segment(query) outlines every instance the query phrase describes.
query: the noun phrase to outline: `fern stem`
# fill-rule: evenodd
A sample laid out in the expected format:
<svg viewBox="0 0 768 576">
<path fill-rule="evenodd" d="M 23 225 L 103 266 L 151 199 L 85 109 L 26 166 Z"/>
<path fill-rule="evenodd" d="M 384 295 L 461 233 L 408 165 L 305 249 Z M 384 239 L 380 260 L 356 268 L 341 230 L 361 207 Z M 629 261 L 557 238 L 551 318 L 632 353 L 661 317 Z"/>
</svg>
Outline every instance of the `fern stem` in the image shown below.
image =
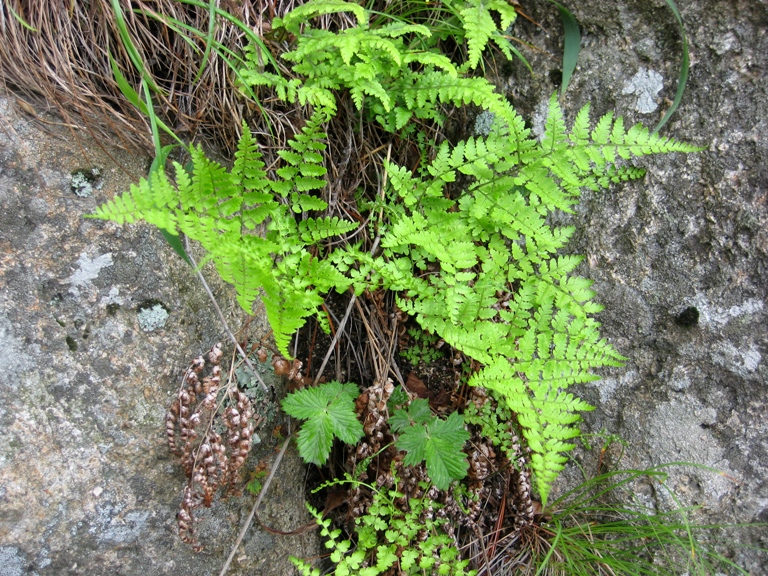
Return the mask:
<svg viewBox="0 0 768 576">
<path fill-rule="evenodd" d="M 228 336 L 235 346 L 238 353 L 258 381 L 264 392 L 268 392 L 269 390 L 265 383 L 245 352 L 240 345 L 230 328 L 209 286 L 195 260 L 191 252 L 189 244 L 189 239 L 185 237 L 185 250 L 201 282 L 211 301 Z"/>
</svg>

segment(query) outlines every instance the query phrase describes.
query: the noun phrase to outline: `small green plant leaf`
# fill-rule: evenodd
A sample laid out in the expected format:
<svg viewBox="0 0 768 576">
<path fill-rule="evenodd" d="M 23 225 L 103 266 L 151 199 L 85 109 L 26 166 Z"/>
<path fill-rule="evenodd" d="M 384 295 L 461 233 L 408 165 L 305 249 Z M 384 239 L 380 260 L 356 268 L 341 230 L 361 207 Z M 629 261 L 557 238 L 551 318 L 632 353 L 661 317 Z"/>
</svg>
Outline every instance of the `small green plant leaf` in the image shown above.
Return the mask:
<svg viewBox="0 0 768 576">
<path fill-rule="evenodd" d="M 398 432 L 414 424 L 425 424 L 434 418 L 431 412 L 428 401 L 424 399 L 416 399 L 410 405 L 407 410 L 403 409 L 397 409 L 389 420 L 389 424 L 393 431 Z"/>
<path fill-rule="evenodd" d="M 687 37 L 681 15 L 674 1 L 675 0 L 666 0 L 667 4 L 677 20 L 682 42 L 682 59 L 680 72 L 678 78 L 678 84 L 674 100 L 672 104 L 663 117 L 654 129 L 653 133 L 658 132 L 668 121 L 677 109 L 682 99 L 688 79 L 690 64 L 689 50 Z"/>
<path fill-rule="evenodd" d="M 283 410 L 291 416 L 305 421 L 302 425 L 297 442 L 300 454 L 306 462 L 323 465 L 327 460 L 335 436 L 347 444 L 355 444 L 364 434 L 362 425 L 356 417 L 354 401 L 359 394 L 359 389 L 355 384 L 332 381 L 318 387 L 302 389 L 287 396 L 282 403 Z"/>
<path fill-rule="evenodd" d="M 404 428 L 396 443 L 397 448 L 408 452 L 403 462 L 407 465 L 417 465 L 425 461 L 430 478 L 436 487 L 442 490 L 447 490 L 451 481 L 465 478 L 468 467 L 468 463 L 462 449 L 465 442 L 469 439 L 469 435 L 464 426 L 463 418 L 456 412 L 452 412 L 445 421 L 435 417 L 427 424 L 417 423 L 408 427 Z"/>
</svg>

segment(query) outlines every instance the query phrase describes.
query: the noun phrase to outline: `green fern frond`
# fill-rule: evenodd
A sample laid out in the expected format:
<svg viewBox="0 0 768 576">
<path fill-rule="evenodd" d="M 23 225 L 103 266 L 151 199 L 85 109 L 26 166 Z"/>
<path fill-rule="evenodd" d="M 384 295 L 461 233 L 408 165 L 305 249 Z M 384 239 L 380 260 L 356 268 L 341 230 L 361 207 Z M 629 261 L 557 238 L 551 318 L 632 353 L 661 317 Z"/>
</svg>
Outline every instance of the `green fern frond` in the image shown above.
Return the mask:
<svg viewBox="0 0 768 576">
<path fill-rule="evenodd" d="M 171 184 L 164 171 L 160 169 L 151 176 L 151 182 L 143 178 L 137 185 L 131 185 L 129 192 L 115 198 L 98 207 L 94 213 L 85 217 L 116 221 L 119 224 L 130 224 L 140 220 L 144 220 L 162 229 L 173 233 L 177 232 L 176 208 L 178 197 L 176 190 Z"/>
<path fill-rule="evenodd" d="M 358 4 L 347 2 L 340 0 L 315 0 L 301 5 L 291 11 L 282 18 L 275 18 L 273 21 L 273 28 L 283 27 L 290 32 L 298 35 L 300 31 L 300 25 L 306 22 L 311 18 L 328 14 L 347 12 L 354 14 L 360 26 L 366 26 L 368 19 L 368 11 Z"/>
<path fill-rule="evenodd" d="M 574 445 L 563 441 L 578 436 L 579 432 L 573 425 L 579 421 L 578 412 L 593 409 L 589 405 L 567 393 L 560 391 L 545 378 L 530 380 L 528 374 L 522 375 L 504 358 L 500 358 L 470 378 L 469 384 L 473 386 L 481 386 L 493 391 L 504 401 L 506 406 L 515 413 L 532 454 L 531 463 L 537 490 L 545 506 L 551 485 L 567 460 L 562 454 L 572 449 Z"/>
<path fill-rule="evenodd" d="M 469 51 L 466 67 L 471 70 L 477 67 L 480 61 L 482 54 L 490 38 L 496 36 L 507 30 L 516 19 L 517 14 L 513 7 L 503 0 L 465 0 L 458 9 Z M 490 10 L 496 11 L 500 18 L 500 26 L 498 30 Z"/>
<path fill-rule="evenodd" d="M 327 218 L 310 219 L 306 219 L 299 222 L 299 235 L 304 242 L 311 244 L 316 243 L 333 236 L 338 236 L 353 231 L 358 227 L 358 223 L 343 220 L 338 217 L 325 217 Z"/>
<path fill-rule="evenodd" d="M 589 281 L 575 274 L 581 258 L 560 254 L 575 229 L 551 225 L 552 211 L 571 211 L 583 189 L 599 190 L 619 181 L 642 177 L 644 172 L 628 162 L 646 154 L 697 151 L 696 147 L 653 134 L 641 126 L 625 127 L 622 119 L 608 113 L 592 127 L 587 106 L 577 114 L 570 132 L 556 97 L 551 98 L 543 141 L 532 138 L 523 120 L 488 80 L 462 75 L 477 64 L 491 40 L 510 55 L 503 33 L 517 15 L 506 0 L 443 0 L 463 29 L 451 34 L 460 44 L 466 39 L 469 57 L 462 67 L 436 51 L 439 33 L 427 43 L 431 31 L 420 23 L 368 21 L 370 12 L 360 5 L 338 0 L 311 0 L 272 24 L 295 35 L 293 50 L 282 55 L 294 74 L 291 79 L 269 71 L 251 54 L 240 76 L 245 83 L 270 89 L 279 100 L 310 108 L 312 116 L 278 153 L 279 165 L 267 170 L 255 138 L 245 124 L 231 172 L 205 157 L 201 149 L 192 147 L 190 173 L 175 163 L 174 183 L 161 169 L 91 215 L 127 224 L 141 219 L 200 243 L 224 280 L 236 286 L 238 302 L 250 313 L 256 300 L 262 299 L 279 351 L 286 356 L 293 333 L 318 311 L 329 291 L 393 290 L 398 306 L 425 329 L 485 367 L 470 378 L 470 384 L 489 388 L 515 415 L 531 452 L 536 486 L 544 502 L 577 432 L 578 413 L 591 408 L 568 392 L 568 387 L 595 379 L 595 368 L 620 365 L 623 359 L 601 335 L 593 315 L 600 311 Z M 357 204 L 364 218 L 376 213 L 381 250 L 376 256 L 334 240 L 356 230 L 360 224 L 329 215 L 323 194 L 328 181 L 324 125 L 335 115 L 340 98 L 350 98 L 360 112 L 360 122 L 373 121 L 405 138 L 414 134 L 422 123 L 442 124 L 446 107 L 471 105 L 495 117 L 488 135 L 454 143 L 430 144 L 423 131 L 414 140 L 423 154 L 417 170 L 385 162 L 388 184 L 382 195 Z M 341 12 L 353 13 L 358 25 L 337 31 L 312 29 L 311 18 Z M 353 442 L 323 425 L 322 450 L 313 452 L 316 461 L 325 459 L 331 435 Z M 330 412 L 336 396 L 320 398 L 313 414 L 321 419 Z M 340 427 L 355 427 L 345 408 Z M 310 434 L 302 436 L 305 449 L 312 450 Z"/>
</svg>

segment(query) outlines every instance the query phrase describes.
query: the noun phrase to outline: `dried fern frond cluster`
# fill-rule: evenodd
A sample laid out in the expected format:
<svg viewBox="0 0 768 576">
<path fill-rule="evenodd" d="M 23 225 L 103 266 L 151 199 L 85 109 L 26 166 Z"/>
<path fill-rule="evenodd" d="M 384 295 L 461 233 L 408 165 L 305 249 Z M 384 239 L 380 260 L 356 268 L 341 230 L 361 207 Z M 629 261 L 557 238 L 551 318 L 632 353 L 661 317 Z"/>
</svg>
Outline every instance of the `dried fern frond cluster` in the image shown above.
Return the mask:
<svg viewBox="0 0 768 576">
<path fill-rule="evenodd" d="M 260 422 L 260 417 L 254 414 L 250 399 L 236 386 L 226 384 L 222 386 L 221 373 L 222 344 L 218 343 L 206 355 L 195 358 L 183 376 L 181 385 L 166 414 L 166 432 L 169 447 L 172 453 L 179 457 L 188 481 L 185 487 L 177 521 L 181 540 L 190 544 L 198 551 L 202 548 L 195 535 L 195 510 L 201 506 L 210 507 L 220 488 L 228 495 L 238 493 L 239 473 L 251 449 L 254 430 Z"/>
</svg>

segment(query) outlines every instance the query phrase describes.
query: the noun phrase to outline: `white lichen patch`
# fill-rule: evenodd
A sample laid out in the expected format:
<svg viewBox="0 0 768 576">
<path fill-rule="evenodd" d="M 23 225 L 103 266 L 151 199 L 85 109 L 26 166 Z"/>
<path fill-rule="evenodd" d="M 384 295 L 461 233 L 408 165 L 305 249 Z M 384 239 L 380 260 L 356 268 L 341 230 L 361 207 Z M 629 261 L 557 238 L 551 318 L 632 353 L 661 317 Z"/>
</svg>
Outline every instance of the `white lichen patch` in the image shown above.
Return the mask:
<svg viewBox="0 0 768 576">
<path fill-rule="evenodd" d="M 750 321 L 752 317 L 761 313 L 764 311 L 765 306 L 762 300 L 757 298 L 753 298 L 747 299 L 738 304 L 727 307 L 717 306 L 713 306 L 704 293 L 698 293 L 690 300 L 690 304 L 696 307 L 700 315 L 699 323 L 711 330 L 717 330 L 734 320 L 739 319 Z"/>
<path fill-rule="evenodd" d="M 93 168 L 89 170 L 77 170 L 70 175 L 70 187 L 75 194 L 80 197 L 87 197 L 91 196 L 94 190 L 98 190 L 102 187 L 101 176 L 101 171 L 97 168 Z"/>
<path fill-rule="evenodd" d="M 635 105 L 636 110 L 641 113 L 646 114 L 654 112 L 658 107 L 656 100 L 658 93 L 663 89 L 663 77 L 658 72 L 641 68 L 632 78 L 625 82 L 622 93 L 626 95 L 630 94 L 634 94 L 637 99 Z"/>
<path fill-rule="evenodd" d="M 124 298 L 120 296 L 118 287 L 111 287 L 109 293 L 107 296 L 101 298 L 100 305 L 105 306 L 112 304 L 116 304 L 122 306 L 124 303 Z"/>
<path fill-rule="evenodd" d="M 155 304 L 154 306 L 140 310 L 138 314 L 138 320 L 140 328 L 145 332 L 151 332 L 164 327 L 168 319 L 169 314 L 161 304 Z"/>
<path fill-rule="evenodd" d="M 609 401 L 615 394 L 619 390 L 629 386 L 638 379 L 638 373 L 633 370 L 629 370 L 617 378 L 611 377 L 603 378 L 591 384 L 593 386 L 597 389 L 600 395 L 600 400 L 603 404 Z"/>
<path fill-rule="evenodd" d="M 488 136 L 494 126 L 495 116 L 492 112 L 484 111 L 476 116 L 474 126 L 474 134 L 477 136 Z"/>
<path fill-rule="evenodd" d="M 547 100 L 543 100 L 537 105 L 532 118 L 532 132 L 540 141 L 544 138 L 547 119 L 548 119 L 549 101 Z"/>
<path fill-rule="evenodd" d="M 762 357 L 756 346 L 753 344 L 748 347 L 738 348 L 730 342 L 725 342 L 715 347 L 712 353 L 712 361 L 716 364 L 722 366 L 728 370 L 741 376 L 746 377 L 756 372 L 760 364 Z"/>
<path fill-rule="evenodd" d="M 112 253 L 107 253 L 91 259 L 86 252 L 80 254 L 77 264 L 79 269 L 62 282 L 72 284 L 70 291 L 76 295 L 78 294 L 77 288 L 84 287 L 88 285 L 91 281 L 97 278 L 102 269 L 113 265 Z"/>
</svg>

